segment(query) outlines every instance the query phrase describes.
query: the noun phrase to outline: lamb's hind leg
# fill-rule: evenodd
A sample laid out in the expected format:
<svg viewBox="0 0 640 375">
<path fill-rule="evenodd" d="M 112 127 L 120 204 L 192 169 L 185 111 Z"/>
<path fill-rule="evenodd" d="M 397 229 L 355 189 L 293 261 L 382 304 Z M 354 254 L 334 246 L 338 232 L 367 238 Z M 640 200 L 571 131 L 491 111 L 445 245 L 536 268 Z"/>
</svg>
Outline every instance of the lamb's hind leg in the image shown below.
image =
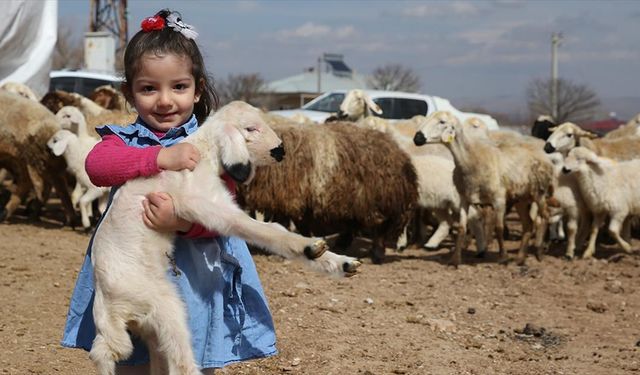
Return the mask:
<svg viewBox="0 0 640 375">
<path fill-rule="evenodd" d="M 123 360 L 129 357 L 133 350 L 133 346 L 126 328 L 126 324 L 125 320 L 114 313 L 110 306 L 106 306 L 100 290 L 96 290 L 93 313 L 96 327 L 96 335 L 89 356 L 96 366 L 98 375 L 115 375 L 115 366 L 117 361 Z"/>
<path fill-rule="evenodd" d="M 533 221 L 530 215 L 530 211 L 528 206 L 528 202 L 518 202 L 515 206 L 519 216 L 521 222 L 522 228 L 522 235 L 520 247 L 518 253 L 516 260 L 517 264 L 521 265 L 525 263 L 528 248 L 530 239 L 531 239 L 533 227 Z"/>
<path fill-rule="evenodd" d="M 314 269 L 342 276 L 350 276 L 355 273 L 360 264 L 355 258 L 335 254 L 327 251 L 328 246 L 325 241 L 317 238 L 309 238 L 290 232 L 279 224 L 259 222 L 251 218 L 234 203 L 228 195 L 215 194 L 214 192 L 205 192 L 205 196 L 193 196 L 182 200 L 174 198 L 177 214 L 190 221 L 200 223 L 209 229 L 225 235 L 239 237 L 250 243 L 287 258 L 297 258 L 306 261 Z"/>
<path fill-rule="evenodd" d="M 156 305 L 151 308 L 151 312 L 144 319 L 139 322 L 139 327 L 141 336 L 152 343 L 151 348 L 156 351 L 154 361 L 165 357 L 169 375 L 201 375 L 193 355 L 189 330 L 187 323 L 186 309 L 183 303 L 177 295 L 173 286 L 166 280 L 166 284 L 158 285 L 154 299 L 148 302 Z M 161 368 L 163 366 L 155 363 L 154 368 Z"/>
</svg>

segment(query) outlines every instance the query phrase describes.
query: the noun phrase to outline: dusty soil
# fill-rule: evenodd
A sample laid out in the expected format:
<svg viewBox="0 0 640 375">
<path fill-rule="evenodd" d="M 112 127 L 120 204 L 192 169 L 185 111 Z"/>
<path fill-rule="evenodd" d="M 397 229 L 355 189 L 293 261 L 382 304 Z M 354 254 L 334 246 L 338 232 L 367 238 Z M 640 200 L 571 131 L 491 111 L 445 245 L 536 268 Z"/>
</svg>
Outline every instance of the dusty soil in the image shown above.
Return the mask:
<svg viewBox="0 0 640 375">
<path fill-rule="evenodd" d="M 529 256 L 526 266 L 496 264 L 496 253 L 481 261 L 475 260 L 470 252 L 464 254 L 465 265 L 456 270 L 446 265 L 445 258 L 449 242 L 437 253 L 414 248 L 398 254 L 389 250 L 386 264 L 374 265 L 366 259 L 360 275 L 350 279 L 334 279 L 305 270 L 301 265 L 259 253 L 254 256 L 275 320 L 280 354 L 272 358 L 229 366 L 218 373 L 225 374 L 600 374 L 640 373 L 640 256 L 621 255 L 615 246 L 599 246 L 597 259 L 568 262 L 560 258 L 561 248 L 553 248 L 541 263 Z M 64 227 L 54 220 L 33 223 L 17 218 L 0 226 L 0 374 L 95 374 L 85 351 L 60 348 L 59 343 L 70 295 L 89 239 L 87 234 Z M 357 253 L 367 243 L 361 240 L 352 250 Z M 508 249 L 514 253 L 518 242 L 508 241 Z M 640 242 L 633 240 L 636 250 Z"/>
</svg>

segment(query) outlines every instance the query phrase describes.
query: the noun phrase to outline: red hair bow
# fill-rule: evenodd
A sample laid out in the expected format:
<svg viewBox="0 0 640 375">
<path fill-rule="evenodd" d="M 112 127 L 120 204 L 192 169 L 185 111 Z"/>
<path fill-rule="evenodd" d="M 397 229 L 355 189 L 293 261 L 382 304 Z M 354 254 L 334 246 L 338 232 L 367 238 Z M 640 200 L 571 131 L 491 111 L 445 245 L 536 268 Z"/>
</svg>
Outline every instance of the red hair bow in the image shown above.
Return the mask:
<svg viewBox="0 0 640 375">
<path fill-rule="evenodd" d="M 163 17 L 156 15 L 157 16 L 148 17 L 144 19 L 141 23 L 141 27 L 144 32 L 149 32 L 155 30 L 162 30 L 165 26 L 165 21 Z"/>
</svg>

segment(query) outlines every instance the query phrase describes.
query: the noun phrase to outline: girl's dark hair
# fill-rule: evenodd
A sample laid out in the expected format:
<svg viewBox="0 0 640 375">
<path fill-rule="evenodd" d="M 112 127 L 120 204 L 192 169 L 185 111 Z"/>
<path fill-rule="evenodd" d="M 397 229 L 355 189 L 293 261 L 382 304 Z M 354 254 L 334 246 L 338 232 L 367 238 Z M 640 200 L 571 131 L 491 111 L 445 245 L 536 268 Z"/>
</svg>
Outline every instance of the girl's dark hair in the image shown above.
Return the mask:
<svg viewBox="0 0 640 375">
<path fill-rule="evenodd" d="M 146 32 L 142 30 L 138 31 L 129 42 L 124 53 L 124 84 L 129 94 L 134 77 L 139 71 L 141 58 L 146 54 L 152 53 L 158 55 L 173 54 L 190 58 L 192 65 L 192 74 L 195 80 L 196 92 L 200 93 L 200 99 L 194 106 L 194 112 L 199 124 L 203 123 L 212 110 L 218 109 L 219 100 L 214 88 L 212 79 L 208 77 L 202 55 L 195 41 L 186 37 L 170 27 L 166 26 L 160 30 L 154 30 Z M 170 11 L 163 10 L 157 14 L 166 16 Z"/>
</svg>

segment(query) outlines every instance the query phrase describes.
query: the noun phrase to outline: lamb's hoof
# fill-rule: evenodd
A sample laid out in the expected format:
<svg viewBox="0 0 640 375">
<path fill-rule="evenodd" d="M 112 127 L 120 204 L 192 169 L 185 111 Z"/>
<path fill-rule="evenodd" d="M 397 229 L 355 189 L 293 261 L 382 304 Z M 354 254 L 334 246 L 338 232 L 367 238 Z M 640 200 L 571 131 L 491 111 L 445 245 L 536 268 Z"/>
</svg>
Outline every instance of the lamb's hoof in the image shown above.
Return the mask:
<svg viewBox="0 0 640 375">
<path fill-rule="evenodd" d="M 486 250 L 482 250 L 484 251 L 480 251 L 476 253 L 475 257 L 480 259 L 484 259 L 486 256 Z"/>
<path fill-rule="evenodd" d="M 305 256 L 310 260 L 314 260 L 320 257 L 328 250 L 328 246 L 324 240 L 317 240 L 313 245 L 305 247 L 304 252 Z"/>
<path fill-rule="evenodd" d="M 406 250 L 407 246 L 401 246 L 399 247 L 398 247 L 394 250 L 399 253 L 405 252 L 403 251 Z"/>
<path fill-rule="evenodd" d="M 573 255 L 569 255 L 565 254 L 563 257 L 563 259 L 565 259 L 567 261 L 572 261 L 574 260 L 574 256 Z"/>
<path fill-rule="evenodd" d="M 448 265 L 453 267 L 457 270 L 461 262 L 461 258 L 460 260 L 459 257 L 453 256 L 448 260 Z"/>
<path fill-rule="evenodd" d="M 359 270 L 359 268 L 362 263 L 356 260 L 352 261 L 343 263 L 343 270 L 345 274 L 345 277 L 351 277 L 357 274 Z"/>
<path fill-rule="evenodd" d="M 426 244 L 422 247 L 427 251 L 434 251 L 438 250 L 438 245 L 430 245 Z"/>
<path fill-rule="evenodd" d="M 510 262 L 510 258 L 507 256 L 500 256 L 497 261 L 498 263 L 499 264 L 506 265 Z"/>
<path fill-rule="evenodd" d="M 519 266 L 524 266 L 526 262 L 526 257 L 517 257 L 516 260 L 516 264 Z"/>
</svg>

